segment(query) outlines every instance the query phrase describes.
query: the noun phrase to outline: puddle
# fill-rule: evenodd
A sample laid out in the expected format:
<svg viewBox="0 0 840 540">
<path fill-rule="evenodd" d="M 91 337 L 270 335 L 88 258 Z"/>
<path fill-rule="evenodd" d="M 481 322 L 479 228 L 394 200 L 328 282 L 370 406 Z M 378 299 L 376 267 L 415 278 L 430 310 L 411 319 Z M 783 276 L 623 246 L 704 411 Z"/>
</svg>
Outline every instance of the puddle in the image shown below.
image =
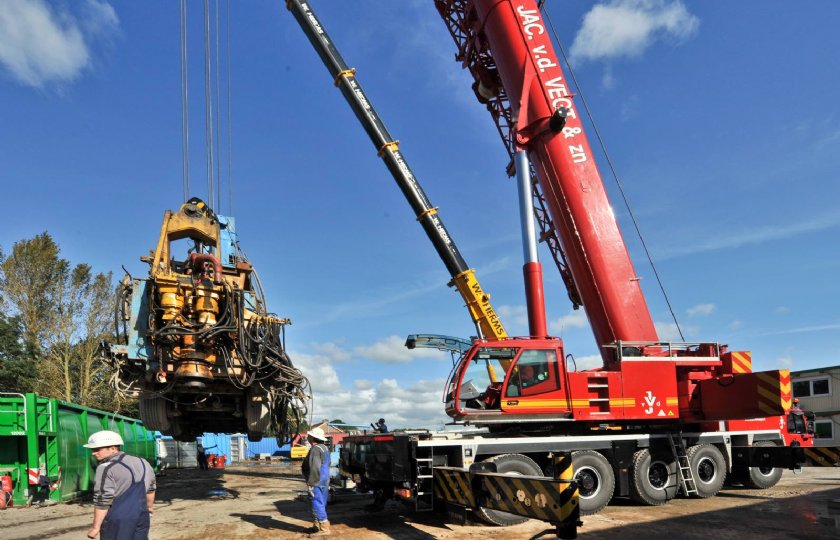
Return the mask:
<svg viewBox="0 0 840 540">
<path fill-rule="evenodd" d="M 820 505 L 816 512 L 817 522 L 823 525 L 840 529 L 840 499 L 835 499 L 830 501 L 824 506 Z"/>
<path fill-rule="evenodd" d="M 207 498 L 218 499 L 235 498 L 235 495 L 229 491 L 224 489 L 220 489 L 218 490 L 212 490 L 207 492 Z"/>
</svg>

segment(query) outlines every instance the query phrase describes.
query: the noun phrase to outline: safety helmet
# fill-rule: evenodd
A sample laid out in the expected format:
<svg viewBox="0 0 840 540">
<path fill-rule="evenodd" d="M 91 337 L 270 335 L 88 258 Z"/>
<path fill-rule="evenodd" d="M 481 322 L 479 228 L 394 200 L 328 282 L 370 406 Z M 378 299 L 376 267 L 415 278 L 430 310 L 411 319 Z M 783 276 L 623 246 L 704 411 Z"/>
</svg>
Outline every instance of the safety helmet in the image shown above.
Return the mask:
<svg viewBox="0 0 840 540">
<path fill-rule="evenodd" d="M 124 442 L 121 436 L 116 432 L 108 430 L 104 430 L 91 434 L 86 445 L 82 445 L 86 448 L 90 448 L 94 449 L 98 448 L 114 446 L 122 446 Z"/>
<path fill-rule="evenodd" d="M 316 439 L 320 441 L 325 441 L 326 437 L 324 431 L 320 428 L 316 427 L 308 431 L 307 435 Z"/>
<path fill-rule="evenodd" d="M 383 424 L 385 423 L 385 419 L 384 418 L 380 418 L 378 421 L 379 424 Z"/>
</svg>

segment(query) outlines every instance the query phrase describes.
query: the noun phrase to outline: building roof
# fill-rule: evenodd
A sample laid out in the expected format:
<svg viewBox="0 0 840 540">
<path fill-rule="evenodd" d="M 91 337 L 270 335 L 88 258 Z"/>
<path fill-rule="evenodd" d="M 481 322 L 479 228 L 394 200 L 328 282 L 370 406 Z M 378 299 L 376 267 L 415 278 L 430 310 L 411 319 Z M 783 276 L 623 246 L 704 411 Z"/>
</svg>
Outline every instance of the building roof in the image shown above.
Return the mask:
<svg viewBox="0 0 840 540">
<path fill-rule="evenodd" d="M 805 370 L 795 371 L 791 371 L 791 376 L 798 376 L 808 374 L 812 374 L 827 373 L 834 370 L 840 370 L 840 364 L 835 366 L 829 366 Z"/>
</svg>

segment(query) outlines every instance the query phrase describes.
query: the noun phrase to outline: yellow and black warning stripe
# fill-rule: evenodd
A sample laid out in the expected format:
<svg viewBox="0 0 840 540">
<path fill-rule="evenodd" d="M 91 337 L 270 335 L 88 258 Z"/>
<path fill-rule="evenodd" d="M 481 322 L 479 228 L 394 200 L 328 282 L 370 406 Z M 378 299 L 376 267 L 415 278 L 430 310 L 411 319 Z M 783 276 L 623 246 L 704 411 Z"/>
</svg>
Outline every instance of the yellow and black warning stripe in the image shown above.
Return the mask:
<svg viewBox="0 0 840 540">
<path fill-rule="evenodd" d="M 489 473 L 480 473 L 480 485 L 484 496 L 480 498 L 482 507 L 513 513 L 554 523 L 559 523 L 576 516 L 574 512 L 578 505 L 577 488 L 567 483 L 535 477 L 514 476 Z"/>
<path fill-rule="evenodd" d="M 472 508 L 476 507 L 476 505 L 470 485 L 469 475 L 468 471 L 437 467 L 434 470 L 434 487 L 436 496 L 451 503 Z"/>
<path fill-rule="evenodd" d="M 562 462 L 558 465 L 560 473 L 569 476 L 568 480 L 563 480 L 532 476 L 517 476 L 498 473 L 480 472 L 472 472 L 462 469 L 447 467 L 434 467 L 435 496 L 453 504 L 469 507 L 474 509 L 480 507 L 502 511 L 559 524 L 572 520 L 577 521 L 579 514 L 577 486 L 571 482 L 574 472 L 569 458 L 568 463 Z"/>
<path fill-rule="evenodd" d="M 811 447 L 804 449 L 805 455 L 808 460 L 808 466 L 840 466 L 840 447 Z"/>
</svg>

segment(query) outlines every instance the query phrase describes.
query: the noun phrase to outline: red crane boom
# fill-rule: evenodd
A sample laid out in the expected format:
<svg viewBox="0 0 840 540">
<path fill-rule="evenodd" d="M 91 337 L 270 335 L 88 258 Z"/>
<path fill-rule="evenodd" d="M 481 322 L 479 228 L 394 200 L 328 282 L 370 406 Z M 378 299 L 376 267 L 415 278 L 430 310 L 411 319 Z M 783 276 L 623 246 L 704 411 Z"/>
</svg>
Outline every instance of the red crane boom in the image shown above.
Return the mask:
<svg viewBox="0 0 840 540">
<path fill-rule="evenodd" d="M 613 356 L 601 346 L 621 340 L 656 342 L 658 338 L 635 271 L 625 245 L 569 89 L 536 3 L 532 0 L 476 0 L 471 2 L 438 0 L 436 4 L 459 44 L 462 60 L 475 77 L 477 94 L 489 103 L 507 100 L 507 104 L 492 107 L 510 123 L 509 150 L 526 149 L 537 176 L 539 187 L 562 246 L 571 276 L 605 360 Z"/>
</svg>

